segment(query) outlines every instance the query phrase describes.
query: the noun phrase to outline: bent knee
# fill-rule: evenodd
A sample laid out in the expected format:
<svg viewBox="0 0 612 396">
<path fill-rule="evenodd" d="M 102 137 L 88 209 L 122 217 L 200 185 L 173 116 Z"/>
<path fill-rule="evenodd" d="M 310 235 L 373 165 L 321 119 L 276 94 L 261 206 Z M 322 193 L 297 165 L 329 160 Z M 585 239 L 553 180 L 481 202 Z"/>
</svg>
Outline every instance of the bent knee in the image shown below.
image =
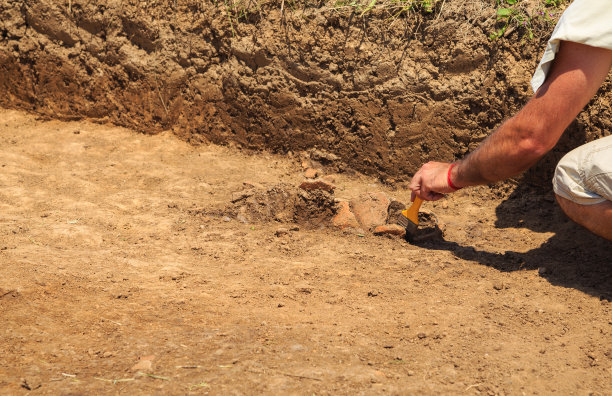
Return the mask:
<svg viewBox="0 0 612 396">
<path fill-rule="evenodd" d="M 581 146 L 567 153 L 558 163 L 553 180 L 553 187 L 556 194 L 561 197 L 580 205 L 592 205 L 607 201 L 612 201 L 612 160 L 612 135 Z"/>
</svg>

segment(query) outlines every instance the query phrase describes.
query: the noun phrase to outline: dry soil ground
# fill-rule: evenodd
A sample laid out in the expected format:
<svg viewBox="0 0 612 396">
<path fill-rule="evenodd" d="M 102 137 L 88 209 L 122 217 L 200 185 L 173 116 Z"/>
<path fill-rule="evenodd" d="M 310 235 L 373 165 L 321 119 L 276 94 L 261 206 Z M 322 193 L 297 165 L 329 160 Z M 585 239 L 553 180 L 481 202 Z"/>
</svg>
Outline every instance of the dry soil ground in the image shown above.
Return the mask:
<svg viewBox="0 0 612 396">
<path fill-rule="evenodd" d="M 221 215 L 231 196 L 246 181 L 269 184 L 281 181 L 296 184 L 303 178 L 297 160 L 263 154 L 250 155 L 217 146 L 192 147 L 169 134 L 146 136 L 116 127 L 80 122 L 42 121 L 19 111 L 0 110 L 0 394 L 51 394 L 554 394 L 611 394 L 612 388 L 610 295 L 612 288 L 609 243 L 587 234 L 562 218 L 549 196 L 531 197 L 518 187 L 509 200 L 494 199 L 487 189 L 465 191 L 436 204 L 427 204 L 447 225 L 446 239 L 414 247 L 399 239 L 351 234 L 306 226 L 277 237 L 278 223 L 247 224 Z M 406 190 L 391 191 L 366 177 L 338 175 L 339 196 L 381 189 L 406 201 Z"/>
</svg>

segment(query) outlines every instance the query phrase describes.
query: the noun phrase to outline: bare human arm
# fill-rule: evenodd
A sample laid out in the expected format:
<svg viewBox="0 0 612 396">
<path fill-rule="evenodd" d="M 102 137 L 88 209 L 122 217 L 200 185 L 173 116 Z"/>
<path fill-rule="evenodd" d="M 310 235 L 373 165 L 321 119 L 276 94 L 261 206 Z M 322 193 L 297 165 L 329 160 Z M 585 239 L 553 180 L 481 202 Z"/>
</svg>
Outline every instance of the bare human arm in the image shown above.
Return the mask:
<svg viewBox="0 0 612 396">
<path fill-rule="evenodd" d="M 567 127 L 595 94 L 605 79 L 612 65 L 612 50 L 605 49 L 572 42 L 563 41 L 546 80 L 533 97 L 516 115 L 505 122 L 474 151 L 465 158 L 457 162 L 452 169 L 450 177 L 454 186 L 463 187 L 491 183 L 517 175 L 531 167 L 555 145 Z M 436 200 L 453 191 L 447 180 L 447 174 L 450 164 L 437 162 L 428 162 L 417 171 L 410 184 L 413 197 L 417 195 L 426 200 Z"/>
</svg>

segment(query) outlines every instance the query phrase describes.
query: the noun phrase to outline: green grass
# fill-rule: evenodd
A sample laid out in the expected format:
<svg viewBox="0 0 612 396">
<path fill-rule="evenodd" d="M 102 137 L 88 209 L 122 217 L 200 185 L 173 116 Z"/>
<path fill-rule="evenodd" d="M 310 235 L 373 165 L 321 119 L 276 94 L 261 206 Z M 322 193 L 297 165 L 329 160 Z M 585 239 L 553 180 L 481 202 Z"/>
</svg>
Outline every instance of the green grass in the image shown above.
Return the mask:
<svg viewBox="0 0 612 396">
<path fill-rule="evenodd" d="M 432 13 L 436 10 L 436 6 L 444 3 L 444 0 L 358 0 L 336 0 L 332 7 L 337 10 L 350 9 L 363 16 L 374 10 L 381 10 L 387 12 L 393 17 L 398 17 L 404 14 L 408 14 L 416 12 Z"/>
<path fill-rule="evenodd" d="M 308 9 L 325 9 L 358 16 L 362 18 L 367 18 L 376 15 L 390 21 L 400 17 L 409 18 L 418 14 L 424 17 L 438 18 L 446 5 L 459 0 L 210 0 L 225 13 L 229 22 L 232 35 L 236 36 L 236 27 L 238 23 L 250 21 L 252 16 L 257 16 L 261 19 L 265 18 L 269 10 L 276 7 L 284 13 Z M 536 30 L 550 30 L 540 28 L 547 27 L 553 23 L 560 12 L 560 7 L 568 0 L 540 0 L 537 8 L 528 8 L 528 2 L 523 0 L 478 0 L 496 7 L 495 26 L 488 36 L 492 41 L 508 36 L 513 32 L 517 30 L 520 40 L 533 39 L 536 35 Z"/>
<path fill-rule="evenodd" d="M 547 25 L 554 23 L 554 17 L 559 11 L 559 6 L 563 4 L 566 0 L 541 0 L 540 5 L 535 13 L 530 13 L 521 0 L 497 0 L 496 25 L 496 30 L 489 35 L 490 40 L 496 40 L 515 30 L 519 30 L 521 40 L 528 38 L 530 40 L 534 38 L 534 34 L 535 26 L 543 23 Z"/>
</svg>

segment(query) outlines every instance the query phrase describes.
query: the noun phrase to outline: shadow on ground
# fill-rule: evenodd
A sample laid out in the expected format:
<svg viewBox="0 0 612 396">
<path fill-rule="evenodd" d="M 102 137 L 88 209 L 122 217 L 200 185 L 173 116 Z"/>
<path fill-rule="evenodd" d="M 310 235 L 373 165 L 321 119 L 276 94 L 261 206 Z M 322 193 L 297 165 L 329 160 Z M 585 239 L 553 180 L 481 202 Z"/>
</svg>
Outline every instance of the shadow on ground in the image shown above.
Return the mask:
<svg viewBox="0 0 612 396">
<path fill-rule="evenodd" d="M 529 186 L 521 185 L 511 195 L 496 208 L 497 219 L 495 223 L 495 228 L 525 228 L 538 233 L 551 232 L 555 235 L 539 247 L 524 253 L 508 251 L 502 254 L 484 251 L 449 240 L 442 240 L 422 242 L 417 245 L 427 249 L 452 251 L 456 257 L 466 260 L 475 261 L 502 271 L 532 270 L 538 269 L 543 277 L 555 285 L 574 288 L 604 300 L 612 301 L 612 242 L 606 240 L 593 234 L 569 220 L 554 201 L 552 193 L 535 192 Z"/>
</svg>

